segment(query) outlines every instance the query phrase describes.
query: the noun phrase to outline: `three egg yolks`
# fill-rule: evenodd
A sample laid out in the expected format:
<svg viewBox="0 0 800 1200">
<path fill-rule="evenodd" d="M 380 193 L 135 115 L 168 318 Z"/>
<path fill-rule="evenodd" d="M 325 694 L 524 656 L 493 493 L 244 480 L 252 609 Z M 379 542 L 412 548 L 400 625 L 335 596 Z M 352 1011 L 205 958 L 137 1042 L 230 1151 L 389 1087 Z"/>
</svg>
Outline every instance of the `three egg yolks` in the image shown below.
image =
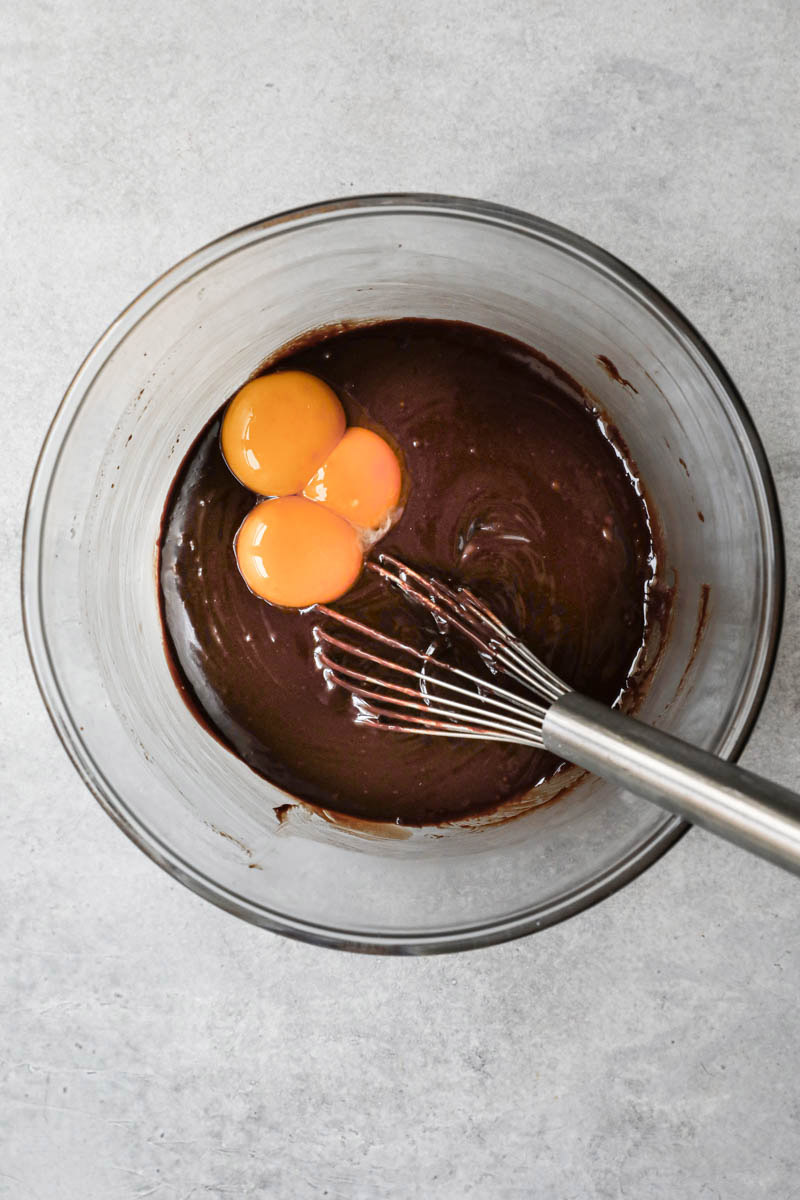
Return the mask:
<svg viewBox="0 0 800 1200">
<path fill-rule="evenodd" d="M 365 546 L 388 523 L 402 493 L 402 472 L 395 452 L 380 435 L 363 427 L 346 427 L 346 416 L 336 393 L 319 378 L 300 371 L 287 371 L 256 378 L 243 386 L 230 403 L 221 424 L 221 448 L 228 466 L 241 483 L 266 499 L 257 504 L 245 519 L 236 536 L 235 551 L 240 572 L 253 593 L 276 605 L 301 608 L 334 600 L 350 589 L 361 571 Z"/>
</svg>

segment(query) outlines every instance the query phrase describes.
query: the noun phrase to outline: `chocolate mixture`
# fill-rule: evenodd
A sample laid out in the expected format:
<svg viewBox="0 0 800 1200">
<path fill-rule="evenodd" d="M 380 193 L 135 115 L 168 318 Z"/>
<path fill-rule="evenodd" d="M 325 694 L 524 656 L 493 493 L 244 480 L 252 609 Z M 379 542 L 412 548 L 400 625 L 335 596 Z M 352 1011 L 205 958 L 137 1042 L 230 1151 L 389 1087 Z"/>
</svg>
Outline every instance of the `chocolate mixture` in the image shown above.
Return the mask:
<svg viewBox="0 0 800 1200">
<path fill-rule="evenodd" d="M 403 517 L 372 553 L 389 552 L 410 565 L 465 584 L 491 604 L 545 662 L 574 687 L 610 704 L 624 687 L 645 635 L 645 601 L 653 550 L 647 511 L 621 453 L 611 444 L 599 420 L 560 375 L 523 344 L 479 327 L 442 321 L 402 320 L 340 331 L 322 331 L 268 364 L 312 372 L 336 388 L 351 424 L 369 424 L 390 438 L 402 455 L 409 487 Z M 163 518 L 160 577 L 167 650 L 187 698 L 220 739 L 256 771 L 299 799 L 357 817 L 411 824 L 433 823 L 496 807 L 526 792 L 559 768 L 558 759 L 522 747 L 389 733 L 355 725 L 349 697 L 328 689 L 313 661 L 315 613 L 281 610 L 254 597 L 243 582 L 234 559 L 234 535 L 256 498 L 230 474 L 219 448 L 220 413 L 192 445 L 173 487 Z M 456 660 L 469 652 L 438 633 L 430 618 L 367 573 L 337 606 L 352 616 Z"/>
</svg>

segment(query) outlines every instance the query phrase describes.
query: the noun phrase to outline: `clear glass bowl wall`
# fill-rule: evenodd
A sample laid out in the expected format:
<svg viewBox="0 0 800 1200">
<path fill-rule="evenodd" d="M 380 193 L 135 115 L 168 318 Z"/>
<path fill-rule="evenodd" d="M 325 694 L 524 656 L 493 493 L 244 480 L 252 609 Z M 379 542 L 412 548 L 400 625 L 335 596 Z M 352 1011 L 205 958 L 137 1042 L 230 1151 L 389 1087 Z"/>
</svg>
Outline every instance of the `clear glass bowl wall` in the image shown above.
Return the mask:
<svg viewBox="0 0 800 1200">
<path fill-rule="evenodd" d="M 774 653 L 782 591 L 780 534 L 768 468 L 745 410 L 721 367 L 696 333 L 662 297 L 620 263 L 562 229 L 512 211 L 467 201 L 389 197 L 347 201 L 289 214 L 231 234 L 175 266 L 127 309 L 85 361 L 62 404 L 43 450 L 29 504 L 23 573 L 25 617 L 32 658 L 46 702 L 65 745 L 96 797 L 144 850 L 186 884 L 234 913 L 281 932 L 333 946 L 411 953 L 479 945 L 543 927 L 585 907 L 633 877 L 674 841 L 684 828 L 677 819 L 600 781 L 586 780 L 560 801 L 500 825 L 420 831 L 398 838 L 359 835 L 296 807 L 282 825 L 273 810 L 288 799 L 237 760 L 195 721 L 177 691 L 164 656 L 157 599 L 155 549 L 165 497 L 187 447 L 221 402 L 275 349 L 307 330 L 333 322 L 409 316 L 445 317 L 489 326 L 530 343 L 561 365 L 593 393 L 619 428 L 655 502 L 677 587 L 670 637 L 639 714 L 646 720 L 725 756 L 740 748 L 760 703 Z M 702 585 L 710 587 L 707 626 L 693 659 Z M 597 359 L 609 357 L 631 388 L 612 379 Z"/>
</svg>

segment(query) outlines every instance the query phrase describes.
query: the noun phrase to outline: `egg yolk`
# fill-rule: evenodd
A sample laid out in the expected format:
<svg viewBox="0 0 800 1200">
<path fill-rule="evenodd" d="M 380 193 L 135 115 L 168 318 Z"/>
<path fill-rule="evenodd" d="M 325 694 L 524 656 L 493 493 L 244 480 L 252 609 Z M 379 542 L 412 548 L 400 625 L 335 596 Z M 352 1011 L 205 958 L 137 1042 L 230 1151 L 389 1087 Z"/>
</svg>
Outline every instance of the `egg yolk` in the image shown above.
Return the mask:
<svg viewBox="0 0 800 1200">
<path fill-rule="evenodd" d="M 230 402 L 222 422 L 221 439 L 222 452 L 231 471 L 246 487 L 263 496 L 284 496 L 301 491 L 312 474 L 332 451 L 344 434 L 346 425 L 345 413 L 335 392 L 320 379 L 302 371 L 284 371 L 260 377 L 245 384 Z"/>
<path fill-rule="evenodd" d="M 399 501 L 402 485 L 401 469 L 395 452 L 383 438 L 369 429 L 350 426 L 330 454 L 305 486 L 303 494 L 310 499 L 319 502 L 363 529 L 378 529 Z"/>
<path fill-rule="evenodd" d="M 354 527 L 333 511 L 299 496 L 294 495 L 259 502 L 246 517 L 236 536 L 235 549 L 239 570 L 251 590 L 260 597 L 276 605 L 303 608 L 337 599 L 352 586 L 361 571 L 363 556 L 361 541 Z"/>
</svg>

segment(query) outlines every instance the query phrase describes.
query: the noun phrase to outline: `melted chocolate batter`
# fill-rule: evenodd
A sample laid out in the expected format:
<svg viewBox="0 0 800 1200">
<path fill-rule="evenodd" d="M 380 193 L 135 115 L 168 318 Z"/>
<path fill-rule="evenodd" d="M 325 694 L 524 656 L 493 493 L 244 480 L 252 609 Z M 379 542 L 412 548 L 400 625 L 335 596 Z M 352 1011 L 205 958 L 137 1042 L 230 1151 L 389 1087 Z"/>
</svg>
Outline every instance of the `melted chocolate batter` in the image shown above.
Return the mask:
<svg viewBox="0 0 800 1200">
<path fill-rule="evenodd" d="M 607 437 L 599 419 L 560 373 L 526 346 L 488 330 L 444 321 L 403 320 L 316 334 L 268 365 L 306 370 L 328 381 L 339 393 L 351 424 L 369 424 L 390 438 L 402 454 L 409 489 L 404 514 L 372 554 L 385 550 L 410 565 L 465 584 L 487 601 L 559 675 L 590 696 L 610 704 L 624 687 L 645 635 L 646 586 L 652 575 L 652 541 L 647 512 L 628 465 Z M 220 739 L 257 772 L 302 800 L 357 817 L 411 824 L 433 823 L 493 808 L 521 795 L 558 769 L 558 759 L 522 747 L 382 732 L 356 725 L 348 696 L 328 689 L 313 661 L 315 613 L 280 610 L 254 597 L 243 582 L 234 559 L 234 534 L 256 499 L 229 472 L 219 449 L 220 413 L 199 436 L 180 469 L 165 510 L 161 546 L 161 596 L 168 652 L 187 698 Z M 454 660 L 470 652 L 437 632 L 430 618 L 367 573 L 337 606 L 359 619 Z"/>
</svg>

